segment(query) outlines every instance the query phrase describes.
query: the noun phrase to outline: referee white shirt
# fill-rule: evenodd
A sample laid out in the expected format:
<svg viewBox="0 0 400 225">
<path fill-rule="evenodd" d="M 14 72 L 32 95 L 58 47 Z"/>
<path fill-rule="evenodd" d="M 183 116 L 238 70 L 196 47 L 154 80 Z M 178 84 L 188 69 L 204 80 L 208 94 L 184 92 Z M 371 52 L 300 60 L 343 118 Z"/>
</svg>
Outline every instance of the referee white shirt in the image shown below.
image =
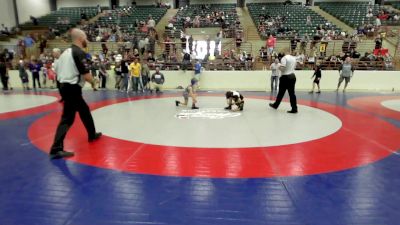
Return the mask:
<svg viewBox="0 0 400 225">
<path fill-rule="evenodd" d="M 89 72 L 89 66 L 86 57 L 86 53 L 82 49 L 75 45 L 72 45 L 71 48 L 66 49 L 61 55 L 57 62 L 54 66 L 55 66 L 55 71 L 57 75 L 57 79 L 60 83 L 79 84 L 82 88 L 85 84 L 85 80 L 81 76 Z"/>
<path fill-rule="evenodd" d="M 295 73 L 296 63 L 296 58 L 293 56 L 289 54 L 287 55 L 285 55 L 281 60 L 281 66 L 284 66 L 282 67 L 281 68 L 281 72 L 282 70 L 281 76 L 290 75 Z"/>
</svg>

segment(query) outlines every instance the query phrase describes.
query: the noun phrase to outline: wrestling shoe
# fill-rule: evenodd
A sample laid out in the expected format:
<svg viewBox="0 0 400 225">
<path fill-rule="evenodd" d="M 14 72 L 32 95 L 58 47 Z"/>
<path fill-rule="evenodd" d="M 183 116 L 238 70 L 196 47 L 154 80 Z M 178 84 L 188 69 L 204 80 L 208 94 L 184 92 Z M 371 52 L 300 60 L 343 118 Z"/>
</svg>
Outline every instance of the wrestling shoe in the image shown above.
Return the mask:
<svg viewBox="0 0 400 225">
<path fill-rule="evenodd" d="M 180 102 L 179 101 L 175 101 L 176 106 L 179 106 Z"/>
</svg>

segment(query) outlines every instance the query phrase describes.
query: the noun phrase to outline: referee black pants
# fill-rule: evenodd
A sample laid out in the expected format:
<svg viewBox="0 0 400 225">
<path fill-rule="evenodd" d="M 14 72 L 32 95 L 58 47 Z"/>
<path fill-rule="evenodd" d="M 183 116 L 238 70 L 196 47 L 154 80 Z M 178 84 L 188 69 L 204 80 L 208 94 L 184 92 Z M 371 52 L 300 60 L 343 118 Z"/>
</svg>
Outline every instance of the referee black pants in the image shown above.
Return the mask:
<svg viewBox="0 0 400 225">
<path fill-rule="evenodd" d="M 82 96 L 82 88 L 77 84 L 73 85 L 64 83 L 60 83 L 60 93 L 64 103 L 63 111 L 60 122 L 57 128 L 53 144 L 51 148 L 50 154 L 54 154 L 59 151 L 62 151 L 64 146 L 63 143 L 66 135 L 69 129 L 72 125 L 74 121 L 76 112 L 78 112 L 81 119 L 85 127 L 88 134 L 88 138 L 90 139 L 94 138 L 95 134 L 95 128 L 92 116 L 89 108 Z"/>
<path fill-rule="evenodd" d="M 290 102 L 291 106 L 293 111 L 297 111 L 297 101 L 295 93 L 295 89 L 296 77 L 294 74 L 290 74 L 288 75 L 282 75 L 280 78 L 278 95 L 277 96 L 275 103 L 273 104 L 275 108 L 278 108 L 286 91 L 287 90 L 289 94 Z"/>
<path fill-rule="evenodd" d="M 6 74 L 1 74 L 3 75 L 0 75 L 1 79 L 2 87 L 3 85 L 3 90 L 8 90 L 8 76 L 7 78 Z"/>
</svg>

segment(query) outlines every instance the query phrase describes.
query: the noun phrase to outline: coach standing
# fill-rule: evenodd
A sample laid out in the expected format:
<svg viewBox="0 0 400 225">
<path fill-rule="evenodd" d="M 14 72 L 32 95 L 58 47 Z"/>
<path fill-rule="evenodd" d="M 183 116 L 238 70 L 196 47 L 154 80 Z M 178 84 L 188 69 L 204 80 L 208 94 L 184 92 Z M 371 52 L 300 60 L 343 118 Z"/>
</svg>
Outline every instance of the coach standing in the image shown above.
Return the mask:
<svg viewBox="0 0 400 225">
<path fill-rule="evenodd" d="M 86 34 L 81 30 L 77 29 L 72 29 L 71 36 L 73 44 L 70 48 L 66 49 L 60 57 L 55 67 L 57 79 L 60 83 L 60 93 L 64 103 L 63 111 L 60 122 L 58 126 L 52 147 L 50 153 L 50 158 L 55 159 L 74 156 L 74 153 L 65 151 L 63 143 L 66 135 L 69 129 L 72 125 L 74 121 L 76 112 L 78 112 L 83 123 L 87 131 L 89 143 L 99 138 L 102 134 L 96 132 L 92 116 L 88 106 L 82 96 L 82 88 L 86 81 L 93 84 L 93 78 L 90 72 L 90 67 L 87 61 L 86 54 L 82 49 L 86 48 L 87 46 Z"/>
<path fill-rule="evenodd" d="M 276 110 L 279 106 L 284 95 L 287 89 L 290 98 L 290 102 L 292 109 L 287 113 L 297 113 L 298 111 L 297 106 L 297 102 L 295 93 L 295 89 L 296 77 L 294 71 L 295 73 L 296 63 L 296 59 L 294 56 L 290 55 L 290 51 L 288 49 L 285 56 L 281 59 L 281 67 L 280 67 L 282 74 L 280 78 L 278 95 L 277 96 L 275 103 L 271 103 L 268 105 Z"/>
</svg>

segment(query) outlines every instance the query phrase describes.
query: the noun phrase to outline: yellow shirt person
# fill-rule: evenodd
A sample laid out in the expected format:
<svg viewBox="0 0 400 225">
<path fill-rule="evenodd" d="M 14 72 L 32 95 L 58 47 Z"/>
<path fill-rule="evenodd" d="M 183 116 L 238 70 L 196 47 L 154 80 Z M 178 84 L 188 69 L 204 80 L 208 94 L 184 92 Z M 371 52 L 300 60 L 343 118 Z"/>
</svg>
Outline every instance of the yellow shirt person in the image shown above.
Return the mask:
<svg viewBox="0 0 400 225">
<path fill-rule="evenodd" d="M 130 64 L 129 67 L 130 72 L 132 77 L 140 77 L 141 73 L 141 64 L 137 62 L 136 58 L 135 61 Z"/>
</svg>

